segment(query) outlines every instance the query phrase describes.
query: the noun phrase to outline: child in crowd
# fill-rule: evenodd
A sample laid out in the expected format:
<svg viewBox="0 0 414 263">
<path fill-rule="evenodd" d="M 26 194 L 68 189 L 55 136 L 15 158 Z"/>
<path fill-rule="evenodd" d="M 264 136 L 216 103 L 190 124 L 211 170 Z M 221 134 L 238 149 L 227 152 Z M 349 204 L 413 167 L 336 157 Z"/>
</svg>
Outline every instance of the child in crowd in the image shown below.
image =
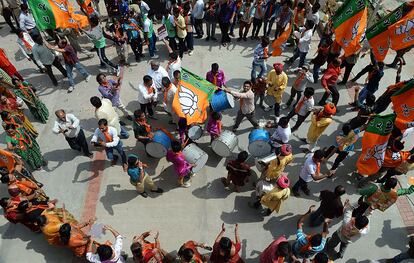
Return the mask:
<svg viewBox="0 0 414 263">
<path fill-rule="evenodd" d="M 264 111 L 266 108 L 263 104 L 264 102 L 265 94 L 267 87 L 267 79 L 264 77 L 259 77 L 261 78 L 257 78 L 253 84 L 252 89 L 255 95 L 255 103 L 256 105 L 258 98 L 259 100 L 259 105 Z"/>
<path fill-rule="evenodd" d="M 223 184 L 227 187 L 229 187 L 231 182 L 234 184 L 236 192 L 240 192 L 240 187 L 244 186 L 248 181 L 248 177 L 250 176 L 251 172 L 250 166 L 246 163 L 245 162 L 248 158 L 248 153 L 245 151 L 243 151 L 238 154 L 238 156 L 236 160 L 229 161 L 226 166 L 227 172 L 228 170 L 228 174 L 227 178 L 222 177 L 222 180 Z"/>
<path fill-rule="evenodd" d="M 191 177 L 194 176 L 192 169 L 194 165 L 187 162 L 183 153 L 182 152 L 182 144 L 178 141 L 173 141 L 171 144 L 171 150 L 168 150 L 166 157 L 167 161 L 172 162 L 175 170 L 178 181 L 178 184 L 183 187 L 187 188 L 191 186 Z"/>
<path fill-rule="evenodd" d="M 208 133 L 209 133 L 211 138 L 211 142 L 221 134 L 222 130 L 222 123 L 221 119 L 222 117 L 220 113 L 218 112 L 212 112 L 207 125 L 206 129 Z"/>
</svg>

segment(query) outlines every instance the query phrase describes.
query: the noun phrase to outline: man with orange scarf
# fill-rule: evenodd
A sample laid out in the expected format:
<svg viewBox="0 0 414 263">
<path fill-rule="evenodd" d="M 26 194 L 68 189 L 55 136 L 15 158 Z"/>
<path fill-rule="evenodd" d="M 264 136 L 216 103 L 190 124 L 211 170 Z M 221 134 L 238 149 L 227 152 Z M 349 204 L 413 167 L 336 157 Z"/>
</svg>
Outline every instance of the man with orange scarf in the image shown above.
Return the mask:
<svg viewBox="0 0 414 263">
<path fill-rule="evenodd" d="M 301 189 L 306 195 L 310 195 L 310 191 L 308 188 L 308 183 L 314 181 L 318 181 L 323 179 L 327 177 L 327 175 L 320 175 L 320 169 L 321 163 L 325 156 L 324 152 L 322 150 L 318 150 L 313 154 L 309 154 L 306 158 L 305 162 L 301 169 L 298 180 L 295 184 L 292 189 L 293 195 L 300 196 L 299 189 Z"/>
<path fill-rule="evenodd" d="M 16 77 L 23 81 L 24 80 L 23 78 L 14 66 L 9 60 L 6 54 L 5 53 L 4 49 L 0 48 L 0 68 L 4 70 L 10 77 Z"/>
<path fill-rule="evenodd" d="M 98 124 L 99 128 L 96 129 L 92 138 L 91 143 L 96 146 L 104 147 L 106 152 L 107 157 L 111 162 L 112 166 L 116 164 L 119 157 L 112 152 L 116 150 L 121 157 L 124 171 L 128 170 L 127 169 L 127 162 L 126 155 L 124 151 L 122 142 L 118 136 L 118 132 L 114 127 L 108 126 L 108 123 L 106 119 L 99 119 Z"/>
<path fill-rule="evenodd" d="M 336 106 L 339 100 L 339 93 L 336 87 L 337 82 L 339 76 L 341 72 L 341 68 L 340 67 L 341 63 L 340 59 L 336 58 L 333 62 L 329 64 L 327 69 L 323 75 L 321 81 L 322 86 L 325 90 L 325 92 L 323 96 L 319 102 L 318 105 L 323 106 L 326 104 L 326 101 L 329 96 L 332 95 L 332 101 L 335 106 Z"/>
<path fill-rule="evenodd" d="M 326 242 L 326 237 L 328 233 L 328 226 L 330 221 L 329 219 L 325 220 L 323 228 L 323 232 L 320 234 L 306 235 L 303 231 L 303 227 L 304 221 L 309 215 L 309 214 L 313 212 L 315 205 L 311 205 L 308 211 L 300 217 L 297 223 L 296 241 L 294 243 L 292 247 L 293 253 L 292 257 L 293 261 L 298 260 L 298 258 L 304 259 L 304 262 L 311 257 L 317 253 L 322 252 L 325 246 Z"/>
<path fill-rule="evenodd" d="M 135 111 L 134 112 L 134 120 L 133 125 L 134 137 L 139 141 L 144 144 L 144 146 L 148 143 L 152 141 L 152 139 L 153 135 L 151 126 L 148 124 L 146 119 L 145 114 L 142 110 L 137 110 Z"/>
</svg>

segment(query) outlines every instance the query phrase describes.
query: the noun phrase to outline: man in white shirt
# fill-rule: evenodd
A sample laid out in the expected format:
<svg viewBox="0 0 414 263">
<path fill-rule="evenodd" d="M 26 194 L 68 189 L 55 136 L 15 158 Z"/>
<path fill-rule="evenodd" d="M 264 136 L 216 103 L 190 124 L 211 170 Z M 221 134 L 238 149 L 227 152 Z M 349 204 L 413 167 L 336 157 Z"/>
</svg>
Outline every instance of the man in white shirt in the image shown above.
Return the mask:
<svg viewBox="0 0 414 263">
<path fill-rule="evenodd" d="M 289 141 L 291 133 L 291 129 L 289 123 L 289 119 L 285 117 L 282 117 L 278 122 L 278 124 L 274 132 L 271 137 L 272 145 L 276 148 L 281 147 L 282 144 L 287 144 Z"/>
<path fill-rule="evenodd" d="M 97 249 L 96 254 L 92 254 L 93 246 L 94 241 L 89 242 L 86 255 L 86 259 L 90 262 L 95 263 L 99 263 L 103 262 L 108 263 L 126 263 L 126 256 L 122 254 L 123 238 L 118 232 L 109 225 L 105 225 L 102 230 L 109 230 L 113 234 L 115 238 L 115 242 L 112 246 L 104 244 L 100 245 Z"/>
<path fill-rule="evenodd" d="M 155 87 L 159 93 L 162 91 L 162 78 L 165 77 L 169 77 L 169 76 L 166 70 L 161 66 L 159 61 L 151 60 L 150 63 L 150 68 L 148 71 L 147 75 L 149 75 L 152 79 Z"/>
<path fill-rule="evenodd" d="M 165 110 L 170 116 L 174 116 L 173 114 L 172 106 L 175 94 L 177 90 L 176 86 L 175 85 L 171 83 L 170 79 L 166 77 L 165 76 L 162 80 L 163 88 L 164 88 L 163 93 L 164 94 L 163 97 L 164 98 L 163 103 Z M 172 121 L 169 122 L 172 123 Z"/>
<path fill-rule="evenodd" d="M 32 14 L 29 11 L 28 5 L 26 4 L 22 4 L 20 5 L 21 11 L 19 18 L 19 25 L 22 30 L 30 34 L 31 37 L 33 38 L 38 35 L 41 35 L 36 27 L 36 24 Z"/>
<path fill-rule="evenodd" d="M 89 150 L 88 144 L 85 137 L 83 130 L 80 126 L 80 122 L 78 118 L 77 118 L 72 114 L 66 114 L 64 110 L 60 109 L 55 112 L 57 118 L 55 121 L 54 126 L 52 130 L 54 134 L 63 134 L 70 147 L 71 148 L 78 151 L 83 151 L 84 155 L 91 158 L 94 156 Z"/>
<path fill-rule="evenodd" d="M 181 59 L 178 55 L 177 52 L 173 52 L 169 54 L 169 58 L 170 58 L 167 66 L 168 76 L 170 80 L 174 79 L 173 73 L 177 70 L 181 72 Z"/>
<path fill-rule="evenodd" d="M 336 231 L 334 233 L 330 239 L 329 237 L 327 244 L 327 248 L 328 252 L 333 252 L 337 245 L 340 244 L 340 250 L 336 254 L 336 258 L 343 258 L 346 249 L 349 243 L 352 243 L 368 233 L 370 228 L 369 223 L 369 218 L 355 210 L 355 207 L 351 206 L 348 201 L 345 206 L 345 210 L 343 219 L 341 227 Z"/>
<path fill-rule="evenodd" d="M 29 34 L 21 29 L 17 29 L 17 34 L 18 38 L 17 39 L 17 43 L 24 56 L 30 61 L 32 61 L 39 69 L 43 74 L 43 70 L 34 58 L 32 51 L 33 47 L 35 43 Z"/>
<path fill-rule="evenodd" d="M 203 36 L 203 26 L 204 8 L 204 1 L 202 0 L 197 0 L 193 7 L 192 13 L 195 20 L 194 25 L 197 36 L 194 38 L 202 38 Z"/>
<path fill-rule="evenodd" d="M 310 20 L 306 20 L 305 27 L 303 27 L 299 28 L 299 31 L 295 31 L 293 34 L 296 39 L 298 40 L 298 44 L 294 54 L 294 56 L 284 62 L 291 64 L 299 57 L 299 63 L 298 68 L 300 68 L 304 65 L 306 57 L 311 45 L 311 40 L 313 33 L 314 21 Z"/>
<path fill-rule="evenodd" d="M 306 158 L 306 160 L 300 171 L 299 180 L 295 184 L 292 189 L 292 193 L 296 196 L 300 196 L 299 189 L 301 189 L 306 195 L 310 195 L 310 191 L 308 188 L 308 183 L 314 181 L 318 181 L 323 179 L 327 177 L 327 175 L 320 175 L 320 165 L 325 156 L 323 150 L 316 150 L 314 154 L 309 154 Z"/>
<path fill-rule="evenodd" d="M 147 3 L 141 0 L 137 0 L 137 3 L 140 8 L 141 14 L 142 15 L 148 15 L 148 14 L 150 10 L 150 8 Z"/>
<path fill-rule="evenodd" d="M 156 88 L 155 89 L 153 79 L 150 75 L 145 75 L 143 78 L 143 84 L 140 84 L 138 88 L 138 101 L 140 104 L 140 108 L 144 113 L 148 113 L 148 117 L 154 119 L 155 119 L 154 114 L 153 107 L 152 109 L 153 103 L 157 101 L 158 92 Z"/>
<path fill-rule="evenodd" d="M 303 95 L 299 100 L 295 106 L 289 113 L 287 117 L 290 120 L 293 116 L 297 115 L 297 119 L 296 124 L 292 127 L 291 131 L 294 132 L 298 129 L 303 122 L 309 115 L 313 109 L 314 107 L 314 99 L 313 97 L 314 93 L 314 89 L 311 87 L 307 87 L 305 90 Z"/>
<path fill-rule="evenodd" d="M 129 137 L 129 135 L 127 131 L 124 127 L 120 125 L 119 117 L 112 105 L 111 101 L 108 99 L 102 98 L 101 100 L 99 97 L 95 96 L 90 98 L 90 102 L 95 108 L 95 116 L 98 120 L 101 119 L 106 119 L 111 127 L 114 127 L 117 131 L 121 138 L 125 139 Z"/>
<path fill-rule="evenodd" d="M 107 157 L 111 162 L 112 167 L 116 164 L 119 157 L 112 152 L 116 150 L 121 157 L 122 162 L 125 173 L 127 169 L 127 164 L 126 155 L 123 148 L 123 144 L 118 135 L 117 129 L 108 125 L 108 121 L 105 119 L 99 119 L 98 124 L 99 128 L 96 129 L 93 136 L 91 141 L 92 145 L 100 147 L 105 147 Z"/>
</svg>

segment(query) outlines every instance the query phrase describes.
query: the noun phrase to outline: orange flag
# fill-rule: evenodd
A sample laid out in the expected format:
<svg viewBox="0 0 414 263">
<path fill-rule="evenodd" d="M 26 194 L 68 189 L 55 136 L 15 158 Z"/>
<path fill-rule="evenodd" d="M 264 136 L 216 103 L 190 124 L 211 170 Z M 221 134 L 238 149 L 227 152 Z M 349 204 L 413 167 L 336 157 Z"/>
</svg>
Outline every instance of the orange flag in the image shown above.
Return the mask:
<svg viewBox="0 0 414 263">
<path fill-rule="evenodd" d="M 391 26 L 389 27 L 389 31 L 391 42 L 391 48 L 397 51 L 413 45 L 414 45 L 414 9 L 413 9 L 400 20 Z M 412 3 L 409 4 L 413 5 Z"/>
<path fill-rule="evenodd" d="M 207 108 L 209 105 L 209 99 L 213 94 L 216 88 L 217 87 L 206 80 L 182 68 L 181 75 L 181 80 L 174 97 L 172 107 L 174 111 L 178 116 L 182 118 L 186 118 L 188 125 L 195 123 L 204 123 L 207 118 Z"/>
<path fill-rule="evenodd" d="M 410 122 L 414 121 L 414 79 L 411 79 L 411 80 L 405 83 L 404 86 L 397 91 L 392 95 L 391 100 L 393 105 L 393 109 L 399 119 L 404 120 L 402 121 Z"/>
<path fill-rule="evenodd" d="M 284 45 L 288 39 L 290 35 L 292 30 L 292 27 L 289 23 L 289 26 L 287 30 L 282 33 L 279 37 L 272 42 L 272 48 L 274 49 L 272 52 L 272 56 L 280 56 L 282 53 Z"/>
<path fill-rule="evenodd" d="M 364 133 L 362 140 L 362 150 L 361 154 L 358 159 L 357 164 L 357 169 L 358 173 L 365 175 L 372 175 L 378 172 L 382 165 L 384 161 L 385 153 L 390 135 L 391 134 L 396 116 L 395 114 L 390 114 L 383 116 L 377 116 L 370 121 Z"/>
<path fill-rule="evenodd" d="M 334 28 L 336 42 L 343 48 L 345 57 L 347 57 L 357 52 L 361 47 L 360 41 L 365 31 L 367 24 L 367 8 L 365 0 L 348 0 L 338 9 L 336 13 L 332 19 Z"/>
<path fill-rule="evenodd" d="M 15 160 L 12 153 L 6 150 L 0 149 L 0 167 L 7 167 L 8 172 L 11 173 L 14 169 L 15 164 Z"/>
</svg>

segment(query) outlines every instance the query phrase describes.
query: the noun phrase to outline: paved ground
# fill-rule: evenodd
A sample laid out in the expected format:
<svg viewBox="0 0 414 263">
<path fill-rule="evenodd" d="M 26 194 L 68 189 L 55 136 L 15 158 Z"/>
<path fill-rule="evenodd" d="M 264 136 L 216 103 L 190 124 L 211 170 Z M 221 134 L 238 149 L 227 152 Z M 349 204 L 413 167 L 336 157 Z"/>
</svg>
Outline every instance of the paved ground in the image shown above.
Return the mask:
<svg viewBox="0 0 414 263">
<path fill-rule="evenodd" d="M 0 43 L 23 76 L 36 86 L 38 93 L 49 108 L 52 116 L 46 125 L 34 122 L 40 133 L 38 140 L 45 158 L 49 161 L 48 168 L 44 171 L 35 173 L 36 177 L 45 184 L 45 189 L 49 196 L 58 198 L 77 218 L 87 218 L 96 215 L 99 222 L 110 224 L 125 236 L 124 250 L 128 251 L 133 236 L 149 229 L 159 229 L 162 246 L 168 251 L 176 251 L 184 241 L 191 239 L 212 244 L 223 221 L 227 227 L 227 234 L 233 238 L 234 223 L 239 223 L 240 234 L 243 241 L 242 256 L 248 262 L 258 262 L 257 256 L 272 240 L 283 234 L 293 241 L 298 214 L 306 211 L 309 205 L 316 204 L 318 190 L 332 189 L 339 184 L 346 186 L 349 200 L 355 201 L 358 197 L 355 193 L 354 181 L 351 175 L 358 154 L 353 154 L 339 170 L 335 179 L 310 184 L 313 196 L 305 198 L 290 197 L 283 205 L 280 214 L 264 218 L 255 210 L 248 206 L 253 190 L 251 183 L 243 189 L 242 194 L 225 190 L 219 179 L 226 175 L 224 165 L 227 160 L 214 155 L 209 146 L 209 139 L 206 135 L 198 142 L 201 148 L 209 154 L 209 161 L 194 179 L 189 189 L 177 188 L 172 168 L 164 159 L 147 159 L 142 145 L 131 138 L 124 141 L 127 153 L 136 153 L 149 165 L 148 172 L 166 192 L 162 196 L 152 194 L 146 199 L 138 196 L 119 166 L 109 167 L 104 154 L 95 150 L 94 162 L 71 151 L 63 137 L 54 135 L 51 131 L 54 119 L 53 113 L 56 109 L 63 108 L 79 117 L 89 140 L 97 124 L 88 98 L 97 94 L 97 84 L 93 79 L 87 84 L 77 75 L 77 86 L 73 93 L 67 94 L 68 81 L 61 81 L 58 89 L 52 86 L 47 76 L 38 73 L 30 62 L 24 59 L 17 46 L 14 37 L 8 33 L 6 25 L 0 31 Z M 336 262 L 366 262 L 388 258 L 405 249 L 407 232 L 404 223 L 414 225 L 408 216 L 411 208 L 403 196 L 405 203 L 399 204 L 404 221 L 397 206 L 393 206 L 384 213 L 377 212 L 372 217 L 371 232 L 356 243 L 350 245 L 344 259 Z M 218 62 L 225 72 L 230 87 L 238 88 L 249 77 L 253 49 L 258 43 L 251 40 L 239 43 L 234 42 L 226 49 L 215 43 L 196 39 L 194 56 L 184 56 L 183 67 L 203 76 L 213 62 Z M 72 262 L 71 253 L 64 249 L 49 246 L 41 234 L 33 234 L 20 225 L 12 225 L 0 217 L 0 262 Z M 137 87 L 149 67 L 148 59 L 138 64 L 132 63 L 131 67 L 125 69 L 122 99 L 131 113 L 137 108 Z M 341 86 L 340 113 L 334 117 L 334 121 L 320 141 L 320 146 L 329 146 L 333 141 L 333 134 L 348 120 L 357 113 L 346 110 L 346 104 L 351 101 L 352 92 Z M 293 164 L 287 168 L 291 181 L 295 182 L 304 159 L 300 149 L 302 143 L 297 138 L 305 136 L 310 123 L 306 122 L 292 138 L 295 156 Z M 237 133 L 239 141 L 239 151 L 247 149 L 247 137 L 251 128 L 249 122 L 244 121 Z M 395 80 L 395 70 L 387 68 L 381 84 L 381 91 Z M 408 64 L 402 71 L 402 80 L 412 76 L 413 56 L 411 52 L 406 58 Z M 99 72 L 97 66 L 97 57 L 82 62 L 94 76 Z M 233 124 L 237 110 L 231 110 L 224 113 L 224 124 L 226 128 Z M 150 121 L 153 127 L 164 126 L 167 121 L 166 115 L 158 108 L 159 121 Z M 289 56 L 292 51 L 288 49 L 283 56 L 269 59 L 268 66 Z M 162 45 L 158 44 L 163 65 L 166 65 L 166 51 Z M 256 113 L 257 118 L 270 119 L 270 114 L 259 109 Z M 359 60 L 354 70 L 356 72 L 367 64 L 367 59 Z M 115 58 L 114 48 L 108 48 L 108 58 Z M 339 226 L 337 219 L 330 228 L 331 233 Z M 305 227 L 307 232 L 316 232 L 322 229 Z M 323 94 L 319 85 L 317 90 L 316 100 Z M 316 40 L 308 57 L 312 56 L 317 44 Z M 1 196 L 7 195 L 3 185 L 0 190 Z M 392 51 L 386 62 L 394 58 Z M 290 75 L 289 90 L 294 75 Z M 130 121 L 127 128 L 132 133 Z M 408 140 L 407 149 L 413 143 Z M 407 185 L 404 177 L 401 185 Z M 4 133 L 0 140 L 4 143 Z M 85 40 L 85 46 L 91 46 Z M 323 172 L 328 169 L 323 165 Z"/>
</svg>

